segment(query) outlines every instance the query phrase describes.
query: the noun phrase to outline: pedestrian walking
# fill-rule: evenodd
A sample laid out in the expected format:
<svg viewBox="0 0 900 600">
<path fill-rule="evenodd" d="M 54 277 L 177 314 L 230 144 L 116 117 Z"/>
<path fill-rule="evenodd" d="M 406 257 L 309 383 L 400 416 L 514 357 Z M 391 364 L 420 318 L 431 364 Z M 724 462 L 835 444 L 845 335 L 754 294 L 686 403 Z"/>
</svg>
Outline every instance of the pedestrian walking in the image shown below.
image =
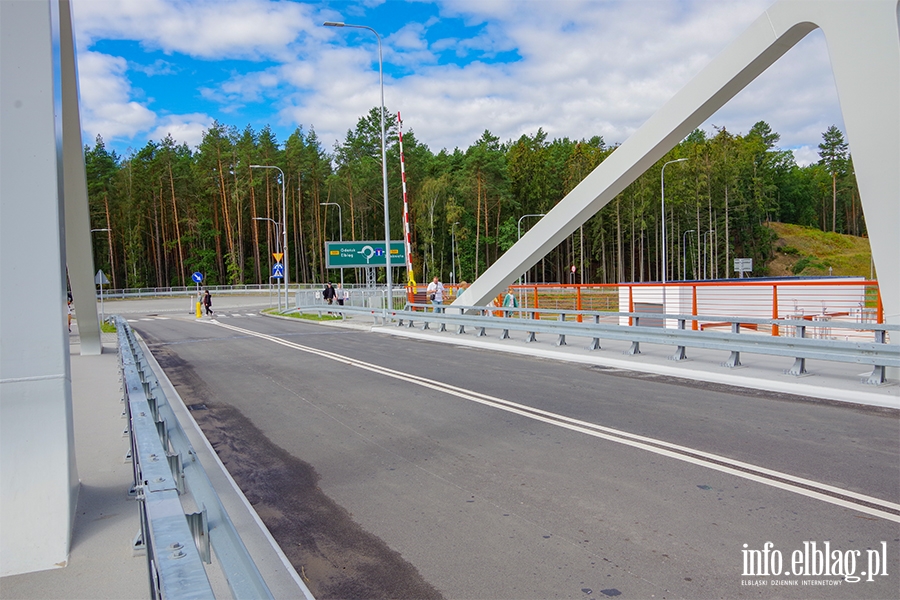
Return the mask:
<svg viewBox="0 0 900 600">
<path fill-rule="evenodd" d="M 331 284 L 332 283 L 326 283 L 323 291 L 322 296 L 328 305 L 332 305 L 335 297 L 335 291 Z"/>
<path fill-rule="evenodd" d="M 426 291 L 428 298 L 432 303 L 434 307 L 433 311 L 436 313 L 442 312 L 442 306 L 445 294 L 445 289 L 442 283 L 436 275 L 432 282 L 428 284 Z"/>
<path fill-rule="evenodd" d="M 512 289 L 508 289 L 506 294 L 503 300 L 503 307 L 509 309 L 518 308 L 519 306 L 518 300 L 514 293 L 513 293 Z M 509 310 L 504 312 L 504 316 L 510 317 L 513 311 Z"/>
<path fill-rule="evenodd" d="M 337 284 L 337 288 L 334 291 L 335 298 L 339 306 L 343 306 L 345 299 L 345 290 L 343 289 L 341 284 Z"/>
<path fill-rule="evenodd" d="M 209 291 L 205 289 L 203 298 L 202 303 L 205 308 L 206 315 L 210 316 L 214 314 L 212 308 L 211 310 L 212 302 L 211 295 Z"/>
</svg>

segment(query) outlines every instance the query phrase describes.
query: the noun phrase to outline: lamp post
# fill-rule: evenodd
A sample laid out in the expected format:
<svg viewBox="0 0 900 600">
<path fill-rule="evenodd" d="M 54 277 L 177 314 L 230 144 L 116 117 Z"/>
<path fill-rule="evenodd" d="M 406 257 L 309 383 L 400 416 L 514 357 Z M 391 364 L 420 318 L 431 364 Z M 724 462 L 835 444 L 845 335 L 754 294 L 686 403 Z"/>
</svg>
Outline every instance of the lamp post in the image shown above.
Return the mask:
<svg viewBox="0 0 900 600">
<path fill-rule="evenodd" d="M 280 223 L 270 218 L 266 217 L 254 217 L 253 220 L 262 221 L 268 221 L 274 224 L 275 228 L 276 238 L 276 252 L 278 249 L 280 237 Z M 277 295 L 278 301 L 278 308 L 281 312 L 281 301 L 280 290 Z M 269 300 L 271 300 L 271 288 L 270 286 L 269 293 Z M 269 279 L 271 285 L 271 275 Z"/>
<path fill-rule="evenodd" d="M 326 206 L 331 205 L 337 207 L 339 214 L 339 239 L 342 243 L 343 239 L 342 232 L 342 214 L 341 207 L 339 204 L 332 202 L 325 202 L 319 204 L 322 206 Z M 343 289 L 344 281 L 344 270 L 342 266 L 340 269 L 341 285 Z"/>
<path fill-rule="evenodd" d="M 666 246 L 667 248 L 666 227 L 665 198 L 664 191 L 664 177 L 665 167 L 669 164 L 683 162 L 689 160 L 686 158 L 680 158 L 664 163 L 661 170 L 661 198 L 662 220 L 662 287 L 663 313 L 665 314 L 667 310 L 666 305 L 667 262 Z M 663 326 L 666 326 L 664 321 Z"/>
<path fill-rule="evenodd" d="M 523 219 L 530 217 L 544 217 L 546 214 L 526 214 L 519 218 L 517 224 L 517 242 L 521 237 L 521 223 Z M 527 285 L 527 270 L 525 276 L 525 282 Z M 522 283 L 522 279 L 520 275 L 520 284 Z"/>
<path fill-rule="evenodd" d="M 101 314 L 100 319 L 102 323 L 105 317 L 104 313 L 103 302 L 103 284 L 104 283 L 100 282 L 100 300 Z M 98 229 L 91 229 L 89 233 L 100 232 L 108 232 L 111 230 L 108 228 L 100 228 Z"/>
<path fill-rule="evenodd" d="M 661 196 L 662 218 L 662 282 L 664 292 L 667 279 L 666 232 L 665 198 L 664 189 L 664 177 L 665 167 L 670 164 L 687 161 L 687 158 L 680 158 L 664 163 L 661 170 Z"/>
<path fill-rule="evenodd" d="M 258 165 L 250 165 L 251 169 L 277 169 L 281 175 L 282 179 L 282 240 L 283 238 L 282 248 L 284 264 L 284 276 L 283 276 L 285 292 L 284 293 L 284 310 L 288 309 L 288 250 L 287 239 L 286 201 L 285 190 L 286 180 L 283 172 L 278 166 Z"/>
<path fill-rule="evenodd" d="M 540 214 L 527 214 L 522 216 L 518 219 L 517 226 L 517 243 L 521 236 L 521 223 L 523 219 L 530 217 L 543 217 L 546 215 L 542 213 Z M 520 306 L 524 306 L 521 287 L 520 289 L 520 295 L 519 302 Z M 527 286 L 527 269 L 524 275 L 524 282 Z M 520 276 L 519 281 L 520 285 L 522 282 L 522 276 Z"/>
<path fill-rule="evenodd" d="M 683 253 L 683 265 L 682 280 L 686 279 L 686 273 L 687 275 L 686 266 L 686 246 L 685 239 L 687 234 L 697 231 L 692 229 L 693 230 L 688 230 L 684 232 L 682 237 L 683 239 L 682 247 Z"/>
<path fill-rule="evenodd" d="M 389 310 L 393 308 L 391 259 L 388 186 L 386 160 L 386 148 L 384 114 L 384 89 L 383 66 L 381 38 L 377 31 L 370 26 L 348 24 L 341 22 L 326 21 L 322 25 L 330 27 L 348 27 L 368 30 L 375 34 L 378 45 L 379 70 L 381 97 L 381 109 L 380 113 L 383 191 L 384 217 L 387 297 Z"/>
</svg>

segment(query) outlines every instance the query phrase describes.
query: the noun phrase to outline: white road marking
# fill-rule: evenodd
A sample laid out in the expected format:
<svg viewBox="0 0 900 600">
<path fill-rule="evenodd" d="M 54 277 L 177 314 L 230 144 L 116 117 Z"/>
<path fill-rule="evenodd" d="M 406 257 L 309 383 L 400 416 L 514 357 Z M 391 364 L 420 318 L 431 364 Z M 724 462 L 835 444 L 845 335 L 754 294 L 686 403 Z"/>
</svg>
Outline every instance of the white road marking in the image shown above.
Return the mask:
<svg viewBox="0 0 900 600">
<path fill-rule="evenodd" d="M 644 450 L 685 462 L 708 468 L 850 509 L 900 523 L 900 504 L 743 462 L 726 457 L 564 416 L 417 376 L 288 341 L 274 336 L 216 322 L 221 327 L 276 343 L 291 348 L 438 391 L 559 427 Z"/>
</svg>

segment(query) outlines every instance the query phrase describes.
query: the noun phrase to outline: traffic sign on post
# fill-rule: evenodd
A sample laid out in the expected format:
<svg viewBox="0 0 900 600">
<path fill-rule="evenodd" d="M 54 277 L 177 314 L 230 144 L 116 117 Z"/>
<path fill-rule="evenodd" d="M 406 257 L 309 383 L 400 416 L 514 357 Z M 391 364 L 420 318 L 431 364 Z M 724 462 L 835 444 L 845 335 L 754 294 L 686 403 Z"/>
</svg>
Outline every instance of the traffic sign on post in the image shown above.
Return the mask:
<svg viewBox="0 0 900 600">
<path fill-rule="evenodd" d="M 274 263 L 272 270 L 272 278 L 280 279 L 284 279 L 284 267 L 283 263 Z"/>
<path fill-rule="evenodd" d="M 384 241 L 343 241 L 341 242 L 326 242 L 326 267 L 330 269 L 343 268 L 370 267 L 385 267 L 387 263 L 384 250 L 385 246 Z M 391 256 L 390 263 L 392 267 L 406 267 L 405 243 L 401 240 L 390 242 Z"/>
<path fill-rule="evenodd" d="M 753 272 L 753 258 L 734 258 L 734 271 L 739 272 L 739 277 L 743 278 L 745 272 Z"/>
<path fill-rule="evenodd" d="M 194 272 L 192 275 L 192 280 L 196 283 L 200 284 L 203 280 L 203 274 L 199 272 Z"/>
</svg>

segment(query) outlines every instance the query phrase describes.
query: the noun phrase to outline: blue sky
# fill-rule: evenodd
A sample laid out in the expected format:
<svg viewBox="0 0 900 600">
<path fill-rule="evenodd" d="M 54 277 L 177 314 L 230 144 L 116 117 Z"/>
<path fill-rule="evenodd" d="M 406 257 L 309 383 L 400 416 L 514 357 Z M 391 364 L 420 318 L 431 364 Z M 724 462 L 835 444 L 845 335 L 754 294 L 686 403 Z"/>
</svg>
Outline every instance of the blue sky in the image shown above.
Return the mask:
<svg viewBox="0 0 900 600">
<path fill-rule="evenodd" d="M 314 128 L 327 151 L 379 100 L 376 36 L 365 30 L 321 26 L 327 20 L 371 26 L 383 37 L 386 108 L 403 113 L 404 125 L 433 150 L 469 147 L 487 129 L 504 140 L 535 133 L 540 126 L 552 137 L 582 138 L 600 134 L 610 144 L 623 142 L 767 8 L 769 0 L 450 0 L 306 2 L 255 0 L 73 0 L 85 143 L 101 134 L 109 147 L 124 155 L 168 134 L 194 147 L 214 120 L 241 128 L 270 126 L 281 143 L 297 127 Z M 710 131 L 713 125 L 744 134 L 758 119 L 767 121 L 802 165 L 815 160 L 822 132 L 830 125 L 843 126 L 823 35 L 815 31 L 709 120 L 704 128 Z"/>
</svg>

